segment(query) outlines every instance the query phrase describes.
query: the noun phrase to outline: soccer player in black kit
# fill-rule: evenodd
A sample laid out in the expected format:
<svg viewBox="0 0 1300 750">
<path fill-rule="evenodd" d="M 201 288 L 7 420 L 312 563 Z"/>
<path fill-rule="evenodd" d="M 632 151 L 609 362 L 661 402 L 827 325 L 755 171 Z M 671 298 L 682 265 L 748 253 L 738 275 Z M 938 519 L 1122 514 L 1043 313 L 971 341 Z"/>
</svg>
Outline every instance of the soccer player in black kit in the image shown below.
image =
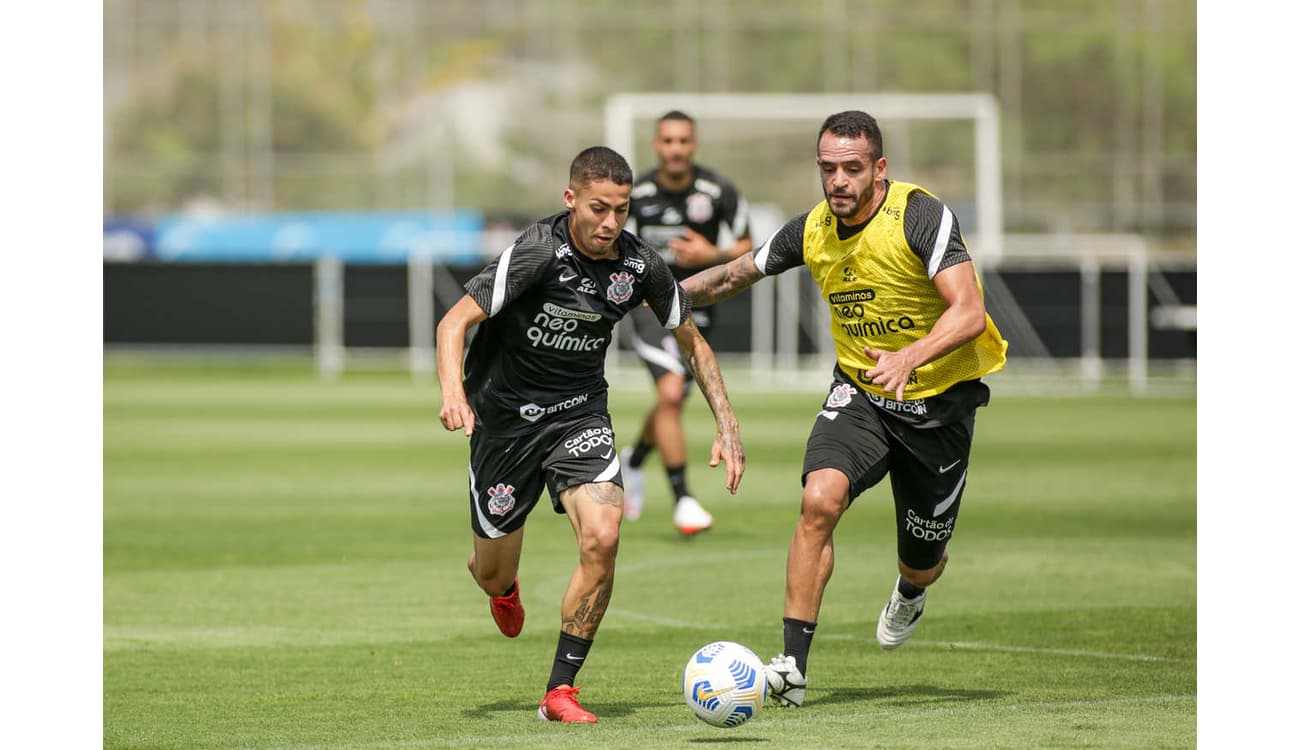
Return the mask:
<svg viewBox="0 0 1300 750">
<path fill-rule="evenodd" d="M 620 465 L 608 411 L 604 361 L 616 322 L 645 302 L 661 324 L 671 330 L 715 416 L 717 429 L 710 466 L 726 461 L 728 491 L 735 493 L 744 471 L 744 455 L 737 425 L 714 354 L 691 318 L 690 302 L 659 255 L 625 228 L 633 177 L 626 159 L 606 147 L 590 147 L 573 159 L 564 200 L 567 210 L 534 223 L 465 286 L 467 293 L 443 317 L 437 326 L 437 357 L 442 399 L 440 421 L 448 431 L 463 429 L 470 440 L 468 480 L 473 547 L 467 568 L 490 599 L 490 613 L 505 636 L 517 637 L 524 623 L 518 577 L 525 521 L 546 488 L 554 511 L 568 516 L 576 537 L 580 559 L 561 601 L 561 626 L 550 678 L 537 714 L 546 721 L 592 723 L 598 719 L 578 703 L 575 682 L 611 598 L 624 501 Z M 479 326 L 465 357 L 467 331 Z"/>
<path fill-rule="evenodd" d="M 701 269 L 723 263 L 752 251 L 747 205 L 733 184 L 715 171 L 693 162 L 697 145 L 694 120 L 676 109 L 659 118 L 652 143 L 659 165 L 639 176 L 633 187 L 631 213 L 627 228 L 654 247 L 668 264 L 675 278 L 681 280 Z M 622 451 L 625 486 L 625 518 L 635 521 L 641 514 L 644 500 L 645 480 L 641 467 L 648 454 L 657 447 L 675 497 L 674 526 L 687 537 L 710 528 L 714 520 L 687 488 L 687 446 L 681 411 L 690 386 L 691 375 L 670 332 L 666 331 L 648 308 L 635 309 L 628 321 L 634 325 L 632 345 L 655 381 L 656 403 L 645 416 L 637 442 Z M 705 336 L 710 330 L 710 312 L 694 311 L 695 322 Z"/>
</svg>

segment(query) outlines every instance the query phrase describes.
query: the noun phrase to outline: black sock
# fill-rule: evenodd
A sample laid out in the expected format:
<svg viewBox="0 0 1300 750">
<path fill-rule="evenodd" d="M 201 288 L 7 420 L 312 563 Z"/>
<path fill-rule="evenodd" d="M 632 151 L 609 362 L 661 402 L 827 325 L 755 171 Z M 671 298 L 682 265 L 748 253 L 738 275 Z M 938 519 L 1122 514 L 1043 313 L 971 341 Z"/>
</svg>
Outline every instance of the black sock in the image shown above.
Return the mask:
<svg viewBox="0 0 1300 750">
<path fill-rule="evenodd" d="M 807 660 L 813 637 L 817 624 L 787 617 L 782 619 L 784 624 L 784 654 L 795 658 L 797 667 L 802 674 L 807 675 Z"/>
<path fill-rule="evenodd" d="M 675 494 L 677 500 L 690 494 L 687 489 L 686 484 L 686 466 L 682 465 L 675 467 L 666 467 L 668 478 Z"/>
<path fill-rule="evenodd" d="M 645 442 L 643 438 L 640 438 L 634 447 L 628 461 L 630 467 L 636 468 L 642 465 L 646 458 L 654 450 L 654 444 Z"/>
<path fill-rule="evenodd" d="M 501 594 L 497 596 L 502 597 L 510 596 L 516 590 L 517 586 L 517 581 L 512 581 L 511 585 Z"/>
<path fill-rule="evenodd" d="M 925 589 L 914 585 L 904 577 L 899 575 L 897 587 L 899 592 L 904 598 L 913 599 L 921 595 Z"/>
<path fill-rule="evenodd" d="M 572 686 L 579 670 L 583 665 L 593 641 L 561 632 L 559 637 L 551 674 L 547 687 L 548 692 L 556 687 L 563 685 Z"/>
</svg>

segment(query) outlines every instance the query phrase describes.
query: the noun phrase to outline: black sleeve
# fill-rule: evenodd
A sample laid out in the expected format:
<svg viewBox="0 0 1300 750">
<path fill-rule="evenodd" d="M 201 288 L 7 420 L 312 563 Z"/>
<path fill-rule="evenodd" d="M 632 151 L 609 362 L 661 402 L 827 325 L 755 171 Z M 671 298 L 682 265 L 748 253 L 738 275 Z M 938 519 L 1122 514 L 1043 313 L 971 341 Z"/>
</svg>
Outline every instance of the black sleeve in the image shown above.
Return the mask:
<svg viewBox="0 0 1300 750">
<path fill-rule="evenodd" d="M 538 280 L 544 277 L 554 258 L 554 253 L 550 246 L 536 241 L 525 234 L 465 284 L 466 291 L 490 317 L 494 316 L 510 302 L 517 298 Z"/>
<path fill-rule="evenodd" d="M 752 252 L 755 262 L 759 270 L 766 275 L 774 275 L 804 264 L 803 248 L 804 228 L 809 212 L 805 212 L 789 221 Z"/>
<path fill-rule="evenodd" d="M 665 329 L 673 330 L 687 317 L 692 309 L 692 301 L 680 286 L 664 259 L 647 244 L 638 239 L 636 246 L 639 257 L 647 263 L 644 299 Z"/>
<path fill-rule="evenodd" d="M 944 268 L 971 260 L 960 231 L 958 220 L 953 212 L 936 198 L 918 190 L 909 195 L 905 212 L 904 233 L 910 247 L 926 268 L 928 276 L 932 278 Z"/>
</svg>

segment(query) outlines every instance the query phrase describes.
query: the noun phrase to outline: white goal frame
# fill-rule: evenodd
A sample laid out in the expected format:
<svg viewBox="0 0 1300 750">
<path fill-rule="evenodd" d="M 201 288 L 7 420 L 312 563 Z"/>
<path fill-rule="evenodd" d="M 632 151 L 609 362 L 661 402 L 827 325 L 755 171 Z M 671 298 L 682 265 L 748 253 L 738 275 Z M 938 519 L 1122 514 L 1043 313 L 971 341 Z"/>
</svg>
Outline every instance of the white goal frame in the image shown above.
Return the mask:
<svg viewBox="0 0 1300 750">
<path fill-rule="evenodd" d="M 975 231 L 965 237 L 984 265 L 995 267 L 1003 252 L 1003 215 L 1000 128 L 998 102 L 991 94 L 849 93 L 793 94 L 691 93 L 626 93 L 610 96 L 605 102 L 605 144 L 627 158 L 636 173 L 636 122 L 654 120 L 669 110 L 683 110 L 696 119 L 775 121 L 808 121 L 814 128 L 833 112 L 861 109 L 882 120 L 963 120 L 972 122 L 974 133 L 974 171 Z M 778 277 L 776 285 L 756 285 L 752 290 L 752 377 L 764 384 L 801 378 L 798 359 L 798 277 L 787 274 Z M 620 355 L 618 347 L 610 347 L 609 367 L 618 368 Z M 818 348 L 833 357 L 833 344 L 822 339 Z M 826 321 L 818 321 L 821 338 L 828 338 Z M 826 361 L 815 365 L 824 372 Z M 767 238 L 755 237 L 756 244 Z"/>
<path fill-rule="evenodd" d="M 635 123 L 641 120 L 652 120 L 673 109 L 683 110 L 696 118 L 775 121 L 784 120 L 804 120 L 818 124 L 832 113 L 853 109 L 866 111 L 878 119 L 941 120 L 968 120 L 973 123 L 975 136 L 975 193 L 977 233 L 967 239 L 975 245 L 982 262 L 996 262 L 1002 251 L 1003 220 L 1000 121 L 996 98 L 989 94 L 912 94 L 908 93 L 842 94 L 635 93 L 610 96 L 605 103 L 606 145 L 632 161 L 636 152 Z"/>
</svg>

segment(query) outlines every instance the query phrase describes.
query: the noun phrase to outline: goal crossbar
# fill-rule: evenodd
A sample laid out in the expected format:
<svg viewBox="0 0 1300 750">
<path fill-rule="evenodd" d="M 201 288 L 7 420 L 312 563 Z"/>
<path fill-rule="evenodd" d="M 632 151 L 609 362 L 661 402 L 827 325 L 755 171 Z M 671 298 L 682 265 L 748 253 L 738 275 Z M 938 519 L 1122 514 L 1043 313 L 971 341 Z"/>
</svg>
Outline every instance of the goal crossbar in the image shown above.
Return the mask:
<svg viewBox="0 0 1300 750">
<path fill-rule="evenodd" d="M 976 240 L 981 258 L 994 263 L 1001 256 L 1003 231 L 1001 181 L 1000 126 L 997 102 L 993 95 L 977 93 L 943 94 L 902 93 L 854 94 L 843 93 L 793 94 L 695 93 L 624 93 L 609 97 L 604 106 L 606 145 L 633 161 L 636 150 L 635 124 L 638 120 L 653 119 L 672 109 L 687 111 L 692 117 L 740 120 L 821 120 L 833 113 L 853 109 L 865 111 L 880 119 L 929 120 L 970 120 L 975 130 L 975 165 Z"/>
</svg>

